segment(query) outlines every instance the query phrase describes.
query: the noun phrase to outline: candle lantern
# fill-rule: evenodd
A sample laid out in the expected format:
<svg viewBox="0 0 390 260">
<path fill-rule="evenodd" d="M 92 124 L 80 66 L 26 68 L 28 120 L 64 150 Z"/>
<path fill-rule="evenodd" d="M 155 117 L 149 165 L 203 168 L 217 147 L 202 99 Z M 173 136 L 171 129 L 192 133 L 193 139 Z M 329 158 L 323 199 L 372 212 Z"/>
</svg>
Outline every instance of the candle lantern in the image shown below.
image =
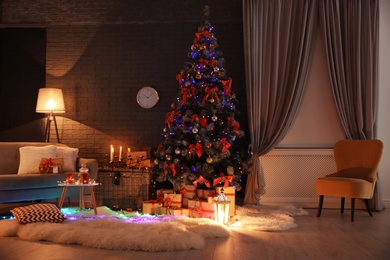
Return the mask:
<svg viewBox="0 0 390 260">
<path fill-rule="evenodd" d="M 220 191 L 220 194 L 215 198 L 214 203 L 214 213 L 215 219 L 218 223 L 225 224 L 225 225 L 228 224 L 229 218 L 229 212 L 230 202 L 229 198 L 224 195 L 224 188 L 222 187 Z"/>
</svg>

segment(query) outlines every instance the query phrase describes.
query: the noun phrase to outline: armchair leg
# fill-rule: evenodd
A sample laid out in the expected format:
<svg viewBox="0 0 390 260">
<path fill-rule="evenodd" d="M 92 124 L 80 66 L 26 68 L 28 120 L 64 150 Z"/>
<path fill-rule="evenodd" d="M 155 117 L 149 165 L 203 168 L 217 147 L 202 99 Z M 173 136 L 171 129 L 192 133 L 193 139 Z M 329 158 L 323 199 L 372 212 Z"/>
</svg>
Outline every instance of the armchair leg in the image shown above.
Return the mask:
<svg viewBox="0 0 390 260">
<path fill-rule="evenodd" d="M 319 198 L 319 204 L 318 208 L 317 217 L 320 217 L 322 209 L 324 197 L 324 195 L 320 195 Z"/>
<path fill-rule="evenodd" d="M 355 199 L 353 198 L 351 198 L 351 222 L 355 221 L 354 220 L 354 215 L 355 203 Z"/>
<path fill-rule="evenodd" d="M 373 216 L 371 209 L 369 205 L 369 200 L 368 199 L 364 199 L 365 204 L 368 212 L 371 217 Z"/>
<path fill-rule="evenodd" d="M 345 198 L 343 196 L 341 199 L 341 213 L 345 213 L 344 212 Z"/>
</svg>

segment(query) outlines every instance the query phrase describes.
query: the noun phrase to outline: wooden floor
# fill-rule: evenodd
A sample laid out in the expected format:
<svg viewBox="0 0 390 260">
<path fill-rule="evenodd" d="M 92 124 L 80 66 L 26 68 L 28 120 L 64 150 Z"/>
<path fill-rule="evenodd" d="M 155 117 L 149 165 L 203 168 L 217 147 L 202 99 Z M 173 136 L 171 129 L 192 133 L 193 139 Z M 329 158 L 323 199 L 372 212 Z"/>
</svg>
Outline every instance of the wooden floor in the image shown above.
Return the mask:
<svg viewBox="0 0 390 260">
<path fill-rule="evenodd" d="M 374 217 L 369 217 L 365 210 L 357 210 L 355 214 L 355 222 L 350 222 L 349 209 L 342 215 L 336 209 L 324 209 L 321 218 L 316 218 L 316 209 L 308 209 L 309 215 L 294 217 L 298 227 L 282 232 L 267 232 L 255 231 L 239 228 L 233 228 L 230 237 L 221 239 L 207 239 L 205 248 L 200 250 L 194 250 L 171 252 L 115 251 L 89 248 L 76 245 L 64 245 L 45 242 L 27 242 L 14 237 L 10 238 L 0 238 L 0 259 L 52 260 L 79 259 L 85 260 L 112 259 L 130 259 L 135 260 L 164 259 L 171 260 L 184 259 L 188 260 L 197 259 L 201 260 L 240 259 L 313 259 L 317 260 L 324 259 L 351 259 L 355 260 L 366 259 L 384 260 L 390 259 L 390 211 L 374 212 Z"/>
</svg>

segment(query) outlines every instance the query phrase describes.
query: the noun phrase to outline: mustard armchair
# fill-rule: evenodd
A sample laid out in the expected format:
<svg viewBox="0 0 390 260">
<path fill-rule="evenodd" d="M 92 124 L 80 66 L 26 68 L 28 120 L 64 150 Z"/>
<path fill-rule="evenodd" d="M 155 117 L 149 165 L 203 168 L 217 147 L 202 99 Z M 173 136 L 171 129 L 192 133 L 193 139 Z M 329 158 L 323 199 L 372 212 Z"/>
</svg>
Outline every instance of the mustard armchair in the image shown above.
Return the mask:
<svg viewBox="0 0 390 260">
<path fill-rule="evenodd" d="M 355 199 L 363 199 L 365 203 L 369 215 L 373 216 L 369 204 L 369 199 L 373 198 L 374 189 L 376 184 L 378 167 L 381 159 L 383 148 L 383 143 L 379 140 L 341 140 L 336 143 L 334 147 L 334 155 L 337 172 L 327 175 L 316 180 L 316 192 L 319 197 L 319 203 L 317 217 L 320 217 L 324 200 L 324 196 L 341 197 L 341 214 L 344 210 L 345 198 L 351 198 L 351 221 L 354 221 L 354 217 Z"/>
</svg>

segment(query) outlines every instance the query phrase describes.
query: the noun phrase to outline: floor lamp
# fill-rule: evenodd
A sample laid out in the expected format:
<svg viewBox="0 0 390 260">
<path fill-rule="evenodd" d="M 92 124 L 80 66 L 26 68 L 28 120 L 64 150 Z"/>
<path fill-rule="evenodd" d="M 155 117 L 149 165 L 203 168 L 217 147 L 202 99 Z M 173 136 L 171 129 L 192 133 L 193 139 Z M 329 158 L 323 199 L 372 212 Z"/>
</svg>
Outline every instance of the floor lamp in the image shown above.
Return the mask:
<svg viewBox="0 0 390 260">
<path fill-rule="evenodd" d="M 65 113 L 65 108 L 63 96 L 61 89 L 53 88 L 40 88 L 39 90 L 36 108 L 36 113 L 48 113 L 45 135 L 45 141 L 50 143 L 50 136 L 51 122 L 54 121 L 55 129 L 57 138 L 57 142 L 60 143 L 57 124 L 55 116 L 55 113 Z"/>
</svg>

